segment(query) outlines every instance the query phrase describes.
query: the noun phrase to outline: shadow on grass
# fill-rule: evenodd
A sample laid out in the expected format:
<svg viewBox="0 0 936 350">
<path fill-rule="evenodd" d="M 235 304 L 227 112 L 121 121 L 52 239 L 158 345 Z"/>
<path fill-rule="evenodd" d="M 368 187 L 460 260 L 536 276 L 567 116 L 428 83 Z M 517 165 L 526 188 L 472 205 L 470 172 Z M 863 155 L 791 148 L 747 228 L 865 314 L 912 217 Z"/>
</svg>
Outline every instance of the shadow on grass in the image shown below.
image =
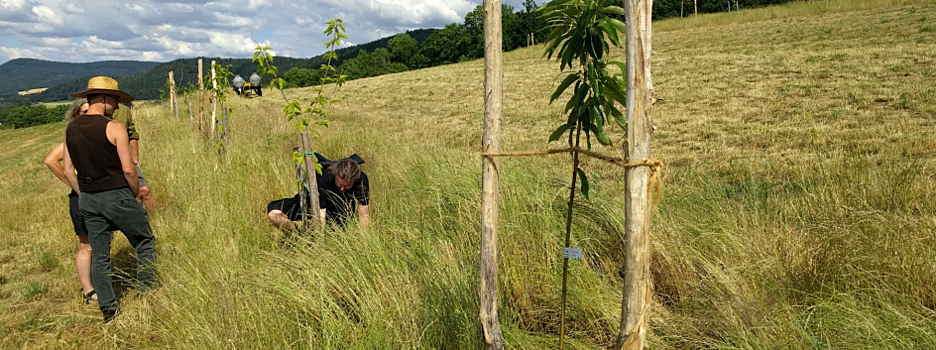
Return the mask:
<svg viewBox="0 0 936 350">
<path fill-rule="evenodd" d="M 120 299 L 130 291 L 136 289 L 137 256 L 132 246 L 124 246 L 111 257 L 114 293 Z"/>
</svg>

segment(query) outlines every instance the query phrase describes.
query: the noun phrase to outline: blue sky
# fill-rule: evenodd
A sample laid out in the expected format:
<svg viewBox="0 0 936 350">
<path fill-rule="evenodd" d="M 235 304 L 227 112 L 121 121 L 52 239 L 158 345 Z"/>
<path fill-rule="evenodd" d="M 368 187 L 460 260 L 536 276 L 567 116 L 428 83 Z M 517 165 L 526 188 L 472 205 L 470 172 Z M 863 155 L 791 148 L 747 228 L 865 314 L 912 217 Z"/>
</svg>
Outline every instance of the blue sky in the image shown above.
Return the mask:
<svg viewBox="0 0 936 350">
<path fill-rule="evenodd" d="M 323 52 L 325 22 L 331 18 L 343 18 L 351 44 L 361 44 L 408 30 L 423 28 L 440 28 L 449 23 L 462 23 L 464 16 L 483 0 L 223 0 L 211 1 L 189 0 L 139 0 L 130 2 L 109 0 L 82 1 L 64 0 L 0 0 L 0 64 L 15 58 L 31 58 L 69 62 L 90 62 L 104 60 L 168 61 L 180 58 L 201 56 L 247 58 L 252 56 L 255 40 L 272 47 L 274 55 L 300 58 L 314 56 Z M 504 2 L 519 9 L 522 0 L 509 0 Z"/>
</svg>

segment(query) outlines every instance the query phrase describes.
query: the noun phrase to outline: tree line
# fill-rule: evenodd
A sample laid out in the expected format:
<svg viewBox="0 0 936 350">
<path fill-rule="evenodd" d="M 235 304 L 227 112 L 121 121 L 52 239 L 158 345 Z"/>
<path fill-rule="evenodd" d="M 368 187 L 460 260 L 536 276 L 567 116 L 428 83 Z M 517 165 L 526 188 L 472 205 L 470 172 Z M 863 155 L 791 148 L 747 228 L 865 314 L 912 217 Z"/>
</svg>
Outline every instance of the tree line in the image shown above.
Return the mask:
<svg viewBox="0 0 936 350">
<path fill-rule="evenodd" d="M 347 49 L 339 50 L 339 71 L 350 79 L 356 79 L 472 60 L 483 57 L 483 8 L 478 6 L 467 14 L 461 24 L 453 23 L 432 32 L 423 40 L 418 40 L 405 33 L 390 38 L 385 45 L 369 51 L 361 47 L 349 48 L 359 50 L 356 56 L 347 57 Z M 502 35 L 504 52 L 530 45 L 530 34 L 535 43 L 542 43 L 549 33 L 548 25 L 535 10 L 538 6 L 534 0 L 525 0 L 518 12 L 510 5 L 502 5 Z M 731 5 L 731 11 L 741 8 L 750 8 L 781 4 L 793 1 L 809 1 L 805 0 L 654 0 L 653 19 L 657 20 L 675 17 L 688 16 L 696 12 L 704 13 L 727 12 Z M 303 87 L 319 84 L 321 77 L 319 70 L 313 67 L 293 67 L 283 75 L 289 87 Z M 624 21 L 623 15 L 615 19 Z"/>
<path fill-rule="evenodd" d="M 66 111 L 71 104 L 64 104 L 49 108 L 41 104 L 33 104 L 35 105 L 5 106 L 0 106 L 0 129 L 7 129 L 22 128 L 56 122 L 64 120 Z"/>
<path fill-rule="evenodd" d="M 465 15 L 464 24 L 452 23 L 441 29 L 432 31 L 424 40 L 418 40 L 405 33 L 396 35 L 388 40 L 385 47 L 377 48 L 369 52 L 361 48 L 355 57 L 343 60 L 338 67 L 338 71 L 352 79 L 356 79 L 472 60 L 483 57 L 483 6 L 476 6 L 474 10 Z M 530 45 L 529 36 L 537 43 L 543 42 L 548 34 L 547 24 L 536 11 L 537 5 L 534 0 L 524 0 L 523 9 L 516 11 L 512 6 L 502 5 L 503 50 L 508 51 Z M 289 87 L 301 87 L 320 84 L 321 74 L 319 69 L 295 67 L 287 71 L 284 75 Z M 338 52 L 340 58 L 343 52 Z"/>
</svg>

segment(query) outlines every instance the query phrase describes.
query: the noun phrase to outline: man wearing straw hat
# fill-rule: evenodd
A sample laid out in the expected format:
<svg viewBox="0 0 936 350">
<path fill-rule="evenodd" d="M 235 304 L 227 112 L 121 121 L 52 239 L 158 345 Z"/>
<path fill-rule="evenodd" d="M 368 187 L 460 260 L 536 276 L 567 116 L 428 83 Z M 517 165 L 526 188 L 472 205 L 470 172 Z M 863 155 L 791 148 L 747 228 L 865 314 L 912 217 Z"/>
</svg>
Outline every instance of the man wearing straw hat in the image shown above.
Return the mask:
<svg viewBox="0 0 936 350">
<path fill-rule="evenodd" d="M 69 184 L 79 195 L 79 207 L 87 229 L 92 250 L 92 282 L 98 297 L 98 304 L 103 314 L 104 322 L 109 322 L 117 315 L 119 304 L 114 293 L 111 277 L 110 250 L 112 231 L 120 229 L 137 252 L 137 280 L 139 291 L 145 291 L 153 287 L 156 281 L 154 239 L 145 208 L 138 202 L 139 192 L 136 169 L 132 160 L 126 126 L 110 118 L 121 102 L 127 103 L 133 100 L 131 96 L 119 90 L 117 81 L 110 77 L 100 76 L 89 79 L 87 91 L 70 95 L 77 98 L 87 98 L 89 107 L 86 115 L 77 118 L 68 124 L 64 139 L 65 146 L 63 163 Z"/>
</svg>

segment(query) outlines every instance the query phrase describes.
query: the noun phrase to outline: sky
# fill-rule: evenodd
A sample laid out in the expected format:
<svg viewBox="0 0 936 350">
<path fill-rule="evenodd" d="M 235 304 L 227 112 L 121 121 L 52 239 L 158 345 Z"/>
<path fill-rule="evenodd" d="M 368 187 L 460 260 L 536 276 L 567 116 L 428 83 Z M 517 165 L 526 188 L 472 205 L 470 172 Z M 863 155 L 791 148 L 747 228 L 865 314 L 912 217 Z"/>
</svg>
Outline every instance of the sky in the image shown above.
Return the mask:
<svg viewBox="0 0 936 350">
<path fill-rule="evenodd" d="M 0 0 L 0 64 L 16 58 L 31 58 L 67 62 L 90 62 L 106 60 L 133 60 L 167 62 L 176 59 L 202 56 L 211 57 L 251 58 L 256 46 L 255 41 L 271 47 L 273 55 L 300 58 L 314 57 L 324 52 L 326 20 L 333 18 L 342 18 L 350 38 L 341 47 L 365 43 L 409 30 L 424 28 L 440 28 L 451 23 L 463 23 L 464 16 L 483 0 L 225 0 L 211 1 L 187 0 L 101 0 L 87 1 L 61 0 Z M 520 10 L 522 0 L 507 0 L 503 2 Z"/>
</svg>

